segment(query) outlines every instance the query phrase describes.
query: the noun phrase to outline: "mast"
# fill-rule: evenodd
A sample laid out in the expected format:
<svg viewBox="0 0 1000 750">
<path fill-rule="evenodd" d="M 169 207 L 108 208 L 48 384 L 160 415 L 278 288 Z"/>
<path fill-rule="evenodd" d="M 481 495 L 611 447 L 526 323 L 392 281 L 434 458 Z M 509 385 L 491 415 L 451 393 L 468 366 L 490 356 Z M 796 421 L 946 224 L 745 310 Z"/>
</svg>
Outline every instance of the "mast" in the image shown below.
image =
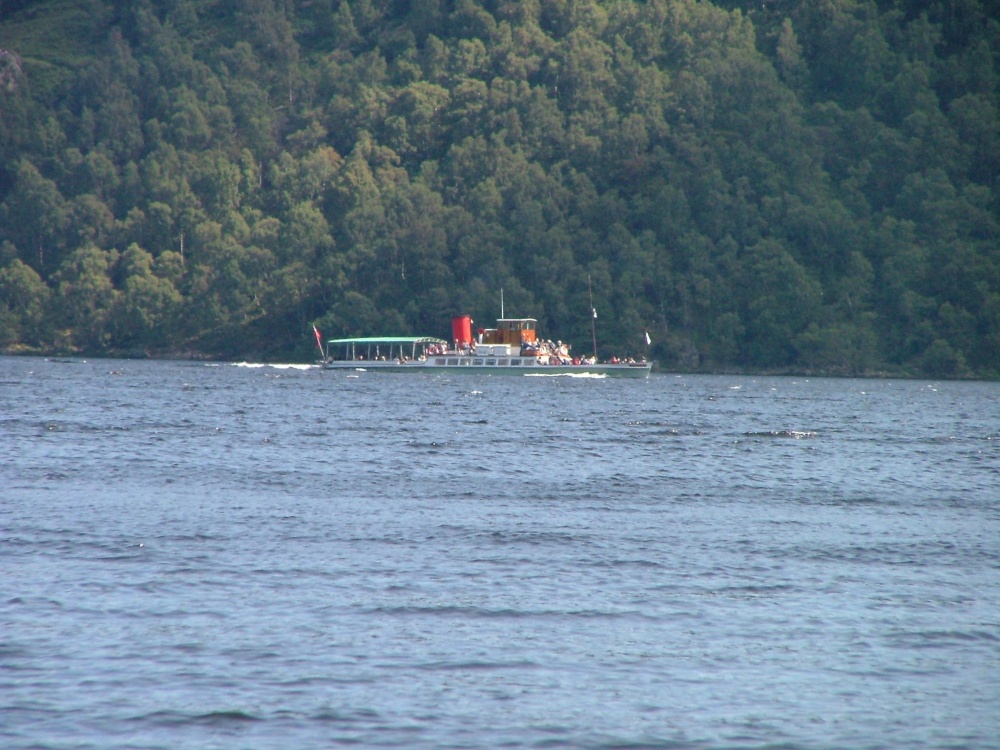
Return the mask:
<svg viewBox="0 0 1000 750">
<path fill-rule="evenodd" d="M 591 326 L 592 332 L 593 354 L 596 362 L 597 359 L 596 328 L 595 322 L 597 317 L 596 308 L 594 308 L 592 290 L 591 277 L 588 273 L 588 288 L 591 311 Z"/>
</svg>

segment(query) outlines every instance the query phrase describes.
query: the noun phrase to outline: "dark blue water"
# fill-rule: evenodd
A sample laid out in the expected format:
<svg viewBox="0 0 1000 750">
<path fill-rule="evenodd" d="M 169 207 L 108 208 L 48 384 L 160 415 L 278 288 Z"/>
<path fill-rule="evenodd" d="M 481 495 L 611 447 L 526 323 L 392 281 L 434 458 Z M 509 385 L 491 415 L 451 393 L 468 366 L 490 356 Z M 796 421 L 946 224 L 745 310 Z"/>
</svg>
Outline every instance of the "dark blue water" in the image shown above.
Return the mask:
<svg viewBox="0 0 1000 750">
<path fill-rule="evenodd" d="M 422 748 L 1000 748 L 1000 384 L 653 375 L 648 381 L 371 374 L 188 363 L 0 359 L 0 745 L 6 748 L 326 748 L 344 745 Z"/>
</svg>

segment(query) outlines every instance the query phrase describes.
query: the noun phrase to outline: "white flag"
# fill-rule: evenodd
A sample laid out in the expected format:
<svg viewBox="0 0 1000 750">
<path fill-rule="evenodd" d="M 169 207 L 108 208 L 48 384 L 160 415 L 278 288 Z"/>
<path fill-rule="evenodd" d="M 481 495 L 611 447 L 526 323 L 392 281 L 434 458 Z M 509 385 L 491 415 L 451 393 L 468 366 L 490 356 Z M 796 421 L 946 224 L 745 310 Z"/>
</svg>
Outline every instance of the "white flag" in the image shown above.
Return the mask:
<svg viewBox="0 0 1000 750">
<path fill-rule="evenodd" d="M 597 317 L 597 315 L 596 308 L 592 308 L 592 316 L 595 320 Z"/>
<path fill-rule="evenodd" d="M 645 338 L 646 344 L 648 347 L 651 343 L 651 340 L 647 330 L 645 333 Z"/>
</svg>

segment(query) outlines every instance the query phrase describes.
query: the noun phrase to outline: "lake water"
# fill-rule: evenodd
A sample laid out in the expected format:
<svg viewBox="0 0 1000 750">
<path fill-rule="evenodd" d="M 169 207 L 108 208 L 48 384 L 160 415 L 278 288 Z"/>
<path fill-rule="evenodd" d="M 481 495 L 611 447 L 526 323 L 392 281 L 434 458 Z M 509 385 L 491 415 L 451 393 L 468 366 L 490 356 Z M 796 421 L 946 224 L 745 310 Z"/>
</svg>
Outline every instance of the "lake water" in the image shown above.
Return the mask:
<svg viewBox="0 0 1000 750">
<path fill-rule="evenodd" d="M 396 375 L 185 362 L 0 360 L 0 745 L 6 748 L 326 748 L 340 746 L 430 748 L 1000 748 L 1000 383 L 655 375 L 644 381 L 589 378 Z"/>
</svg>

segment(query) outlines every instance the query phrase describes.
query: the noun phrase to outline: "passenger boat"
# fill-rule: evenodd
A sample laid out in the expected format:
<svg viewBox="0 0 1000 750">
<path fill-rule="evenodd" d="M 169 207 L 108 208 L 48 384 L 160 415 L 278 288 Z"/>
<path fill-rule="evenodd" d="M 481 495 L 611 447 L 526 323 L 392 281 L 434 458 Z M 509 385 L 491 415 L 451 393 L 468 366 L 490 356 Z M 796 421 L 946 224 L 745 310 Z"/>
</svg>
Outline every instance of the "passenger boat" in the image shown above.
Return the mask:
<svg viewBox="0 0 1000 750">
<path fill-rule="evenodd" d="M 471 316 L 463 315 L 452 319 L 452 341 L 427 336 L 342 338 L 328 340 L 323 355 L 324 368 L 333 370 L 408 372 L 455 372 L 544 376 L 564 376 L 645 377 L 649 375 L 653 363 L 648 361 L 618 361 L 598 362 L 596 357 L 573 357 L 569 345 L 562 342 L 542 341 L 536 334 L 537 320 L 532 318 L 500 318 L 495 328 L 481 330 L 473 337 Z"/>
</svg>

